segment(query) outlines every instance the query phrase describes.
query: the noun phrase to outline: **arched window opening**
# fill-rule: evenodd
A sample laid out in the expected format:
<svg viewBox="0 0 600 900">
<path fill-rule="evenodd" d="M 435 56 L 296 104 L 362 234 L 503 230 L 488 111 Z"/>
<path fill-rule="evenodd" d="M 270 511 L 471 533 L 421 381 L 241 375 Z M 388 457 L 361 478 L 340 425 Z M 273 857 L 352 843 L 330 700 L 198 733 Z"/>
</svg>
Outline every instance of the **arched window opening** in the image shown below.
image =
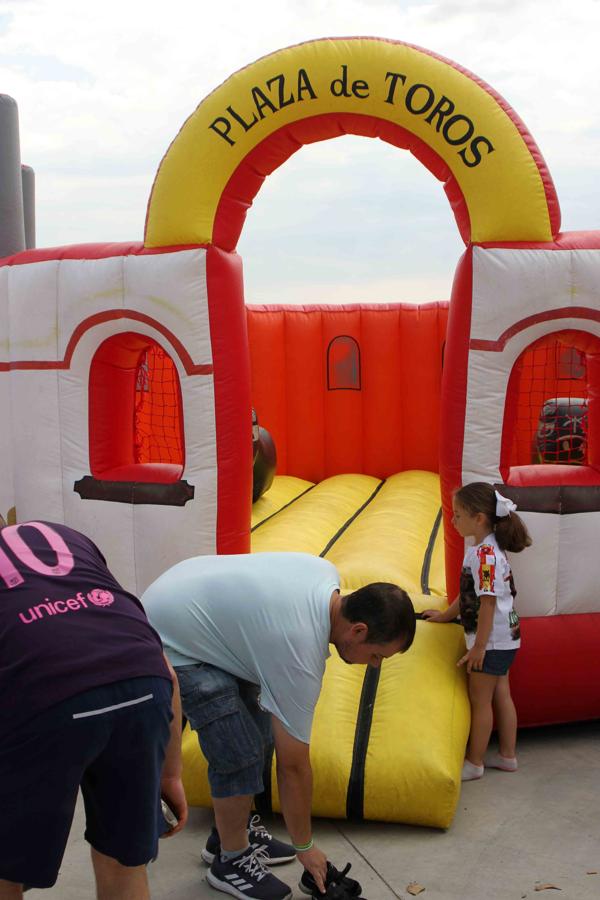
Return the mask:
<svg viewBox="0 0 600 900">
<path fill-rule="evenodd" d="M 100 345 L 92 361 L 90 373 L 89 435 L 90 439 L 90 465 L 93 478 L 106 481 L 148 482 L 166 484 L 178 481 L 182 477 L 185 454 L 181 394 L 178 375 L 174 363 L 166 351 L 153 339 L 137 333 L 127 332 L 109 338 Z"/>
<path fill-rule="evenodd" d="M 600 339 L 576 330 L 566 330 L 545 336 L 525 349 L 515 363 L 509 380 L 504 421 L 501 467 L 504 480 L 510 483 L 511 473 L 524 467 L 536 467 L 536 476 L 564 481 L 578 481 L 587 477 L 581 469 L 596 466 L 598 459 L 598 441 L 595 434 L 600 428 L 595 398 L 600 390 Z M 539 467 L 547 467 L 546 476 L 540 475 Z M 568 467 L 581 470 L 569 473 Z"/>
<path fill-rule="evenodd" d="M 361 390 L 360 350 L 358 343 L 353 337 L 346 335 L 340 335 L 333 339 L 328 346 L 327 355 L 327 378 L 328 390 Z"/>
</svg>

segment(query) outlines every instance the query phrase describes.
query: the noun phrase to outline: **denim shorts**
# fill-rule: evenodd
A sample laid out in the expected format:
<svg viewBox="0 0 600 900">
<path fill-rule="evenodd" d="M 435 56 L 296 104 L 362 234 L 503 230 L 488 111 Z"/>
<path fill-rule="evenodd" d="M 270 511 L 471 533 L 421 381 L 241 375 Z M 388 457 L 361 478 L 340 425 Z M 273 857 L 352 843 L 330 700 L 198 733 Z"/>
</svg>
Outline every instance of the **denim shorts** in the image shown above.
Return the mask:
<svg viewBox="0 0 600 900">
<path fill-rule="evenodd" d="M 206 663 L 175 667 L 179 682 L 183 712 L 198 737 L 202 752 L 208 763 L 208 775 L 212 797 L 223 798 L 239 795 L 254 795 L 263 792 L 263 768 L 273 743 L 270 714 L 261 709 L 258 701 L 259 687 Z"/>
<path fill-rule="evenodd" d="M 487 650 L 485 654 L 484 660 L 481 672 L 496 676 L 503 676 L 507 673 L 517 653 L 517 649 L 511 650 Z"/>
<path fill-rule="evenodd" d="M 158 854 L 158 836 L 168 829 L 160 812 L 160 777 L 172 719 L 172 683 L 163 677 L 142 677 L 109 684 L 81 693 L 46 710 L 0 743 L 0 879 L 39 888 L 49 888 L 56 882 L 73 819 L 79 786 L 83 795 L 86 818 L 85 838 L 96 850 L 126 866 L 144 866 Z"/>
</svg>

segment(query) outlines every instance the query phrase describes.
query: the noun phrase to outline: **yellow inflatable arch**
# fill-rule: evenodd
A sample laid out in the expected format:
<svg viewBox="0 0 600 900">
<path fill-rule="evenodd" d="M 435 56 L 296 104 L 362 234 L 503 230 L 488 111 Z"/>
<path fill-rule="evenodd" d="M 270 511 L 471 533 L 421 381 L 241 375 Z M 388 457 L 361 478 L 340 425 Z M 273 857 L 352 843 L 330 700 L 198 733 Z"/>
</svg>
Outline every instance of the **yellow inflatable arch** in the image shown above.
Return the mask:
<svg viewBox="0 0 600 900">
<path fill-rule="evenodd" d="M 211 243 L 228 250 L 234 249 L 248 208 L 266 176 L 304 144 L 345 133 L 363 134 L 380 138 L 412 151 L 444 184 L 464 242 L 550 241 L 559 229 L 559 207 L 552 181 L 537 146 L 516 114 L 489 86 L 452 62 L 409 44 L 371 38 L 316 40 L 278 51 L 237 72 L 205 99 L 190 116 L 168 150 L 158 170 L 148 206 L 145 241 L 147 247 Z"/>
</svg>

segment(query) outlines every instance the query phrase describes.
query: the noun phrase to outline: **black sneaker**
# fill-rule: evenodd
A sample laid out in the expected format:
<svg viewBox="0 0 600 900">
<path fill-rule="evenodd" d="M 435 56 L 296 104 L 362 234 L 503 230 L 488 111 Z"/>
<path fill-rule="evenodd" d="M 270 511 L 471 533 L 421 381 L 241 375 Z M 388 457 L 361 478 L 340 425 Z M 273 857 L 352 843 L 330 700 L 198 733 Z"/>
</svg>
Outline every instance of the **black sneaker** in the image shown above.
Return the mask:
<svg viewBox="0 0 600 900">
<path fill-rule="evenodd" d="M 299 889 L 304 893 L 311 896 L 323 898 L 327 897 L 336 898 L 339 896 L 340 900 L 346 900 L 346 898 L 359 898 L 362 890 L 360 882 L 346 876 L 351 867 L 351 863 L 347 863 L 343 870 L 338 871 L 332 863 L 328 861 L 327 866 L 326 884 L 327 892 L 324 896 L 317 887 L 313 877 L 308 870 L 304 870 L 304 872 L 299 883 Z"/>
<path fill-rule="evenodd" d="M 323 895 L 317 888 L 311 896 L 314 900 L 342 900 L 351 900 L 351 896 L 340 883 L 331 882 L 326 889 L 326 891 Z M 365 898 L 356 898 L 356 900 L 365 900 Z"/>
<path fill-rule="evenodd" d="M 265 855 L 267 865 L 277 865 L 289 862 L 295 859 L 296 853 L 292 845 L 284 842 L 272 836 L 260 821 L 260 815 L 253 815 L 249 821 L 248 838 L 251 850 L 257 850 Z M 207 841 L 206 846 L 201 853 L 203 860 L 210 865 L 214 859 L 220 852 L 220 840 L 217 830 L 213 827 Z"/>
<path fill-rule="evenodd" d="M 221 861 L 220 853 L 216 855 L 207 874 L 207 880 L 212 887 L 242 900 L 292 900 L 292 892 L 289 886 L 277 878 L 271 873 L 266 865 L 266 857 L 258 851 L 251 851 L 229 860 Z"/>
</svg>

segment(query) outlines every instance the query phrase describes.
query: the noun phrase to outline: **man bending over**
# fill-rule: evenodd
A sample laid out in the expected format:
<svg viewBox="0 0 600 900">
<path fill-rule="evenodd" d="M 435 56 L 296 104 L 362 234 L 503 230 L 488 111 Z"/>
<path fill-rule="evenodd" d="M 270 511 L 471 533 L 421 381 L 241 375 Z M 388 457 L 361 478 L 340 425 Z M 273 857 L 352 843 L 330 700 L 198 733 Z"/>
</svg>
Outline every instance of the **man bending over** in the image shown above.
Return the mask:
<svg viewBox="0 0 600 900">
<path fill-rule="evenodd" d="M 285 900 L 292 897 L 291 889 L 267 870 L 270 836 L 247 831 L 253 796 L 262 792 L 265 751 L 274 739 L 280 802 L 293 847 L 278 843 L 271 862 L 289 860 L 296 853 L 320 890 L 324 892 L 327 861 L 324 853 L 313 843 L 311 825 L 312 776 L 309 755 L 311 727 L 331 642 L 345 662 L 379 666 L 384 659 L 409 649 L 415 634 L 415 615 L 409 596 L 395 584 L 370 584 L 345 597 L 340 596 L 338 572 L 329 561 L 303 553 L 260 553 L 256 554 L 193 557 L 174 566 L 150 586 L 141 599 L 150 621 L 158 632 L 179 680 L 183 711 L 196 733 L 208 765 L 208 774 L 218 833 L 209 838 L 211 866 L 206 878 L 213 887 L 237 897 L 258 900 Z"/>
</svg>

